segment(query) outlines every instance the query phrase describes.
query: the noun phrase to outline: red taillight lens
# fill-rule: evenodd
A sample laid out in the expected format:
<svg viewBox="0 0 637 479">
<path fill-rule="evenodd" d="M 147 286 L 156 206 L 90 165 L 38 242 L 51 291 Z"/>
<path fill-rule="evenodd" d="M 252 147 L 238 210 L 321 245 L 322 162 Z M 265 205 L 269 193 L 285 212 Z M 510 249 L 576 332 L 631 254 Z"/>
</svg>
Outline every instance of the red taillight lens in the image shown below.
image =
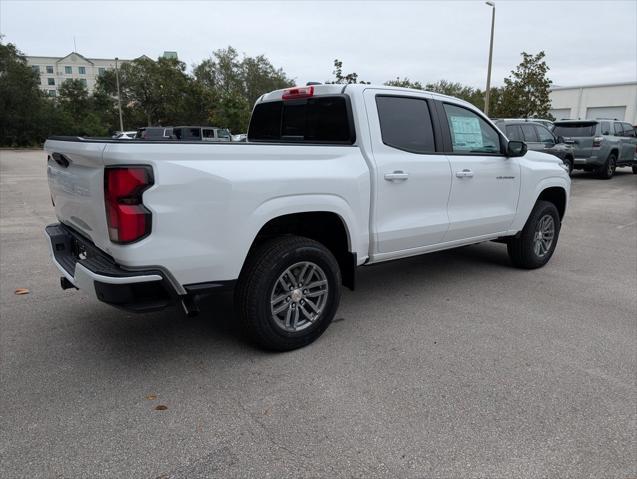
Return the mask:
<svg viewBox="0 0 637 479">
<path fill-rule="evenodd" d="M 314 86 L 307 86 L 305 87 L 296 87 L 284 90 L 282 97 L 283 100 L 296 99 L 312 97 L 314 93 Z"/>
<path fill-rule="evenodd" d="M 130 243 L 138 240 L 148 235 L 151 229 L 152 214 L 143 206 L 142 197 L 144 191 L 153 185 L 152 169 L 148 166 L 136 166 L 134 167 L 109 167 L 105 169 L 105 202 L 107 221 L 110 240 L 116 243 Z"/>
<path fill-rule="evenodd" d="M 601 136 L 597 136 L 599 137 L 594 137 L 593 140 L 592 146 L 595 147 L 600 147 L 603 140 L 603 137 Z"/>
</svg>

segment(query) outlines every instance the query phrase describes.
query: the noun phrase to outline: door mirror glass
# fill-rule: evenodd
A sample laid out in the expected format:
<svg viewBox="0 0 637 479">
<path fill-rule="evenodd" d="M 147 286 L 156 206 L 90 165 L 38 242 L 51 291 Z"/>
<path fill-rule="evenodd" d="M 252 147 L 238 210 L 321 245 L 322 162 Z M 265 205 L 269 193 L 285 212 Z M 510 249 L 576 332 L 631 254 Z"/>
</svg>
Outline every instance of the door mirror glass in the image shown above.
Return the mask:
<svg viewBox="0 0 637 479">
<path fill-rule="evenodd" d="M 525 142 L 512 140 L 508 142 L 507 151 L 507 157 L 521 157 L 525 155 L 527 151 L 527 146 Z"/>
</svg>

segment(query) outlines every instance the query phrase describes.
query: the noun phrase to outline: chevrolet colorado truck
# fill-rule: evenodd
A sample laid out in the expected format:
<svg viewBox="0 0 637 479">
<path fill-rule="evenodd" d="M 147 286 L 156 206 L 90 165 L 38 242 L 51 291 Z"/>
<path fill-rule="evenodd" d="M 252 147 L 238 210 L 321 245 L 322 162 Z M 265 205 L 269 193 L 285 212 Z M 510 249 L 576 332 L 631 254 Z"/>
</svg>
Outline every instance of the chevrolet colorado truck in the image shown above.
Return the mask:
<svg viewBox="0 0 637 479">
<path fill-rule="evenodd" d="M 337 311 L 342 286 L 354 288 L 357 267 L 492 240 L 506 243 L 513 266 L 537 269 L 548 262 L 555 250 L 570 191 L 568 170 L 557 157 L 528 150 L 522 141 L 509 141 L 482 112 L 463 100 L 418 90 L 366 85 L 313 85 L 270 92 L 259 98 L 252 112 L 247 141 L 222 143 L 97 139 L 53 136 L 45 144 L 49 187 L 59 223 L 46 227 L 52 259 L 61 273 L 62 289 L 79 288 L 110 305 L 136 312 L 155 310 L 178 303 L 188 315 L 197 314 L 200 299 L 217 291 L 233 291 L 237 314 L 249 334 L 261 347 L 286 351 L 309 344 L 325 331 Z"/>
</svg>

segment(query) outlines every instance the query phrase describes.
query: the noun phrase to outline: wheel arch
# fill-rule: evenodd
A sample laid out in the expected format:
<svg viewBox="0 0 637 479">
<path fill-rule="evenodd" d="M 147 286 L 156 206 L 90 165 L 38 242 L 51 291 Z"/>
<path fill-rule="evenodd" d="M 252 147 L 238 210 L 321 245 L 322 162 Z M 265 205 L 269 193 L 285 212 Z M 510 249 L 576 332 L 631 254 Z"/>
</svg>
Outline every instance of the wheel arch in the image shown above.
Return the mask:
<svg viewBox="0 0 637 479">
<path fill-rule="evenodd" d="M 536 200 L 535 204 L 541 200 L 547 201 L 553 203 L 556 207 L 559 213 L 560 221 L 563 219 L 566 210 L 567 198 L 567 193 L 565 189 L 559 186 L 550 186 L 541 191 Z"/>
<path fill-rule="evenodd" d="M 301 208 L 283 209 L 276 207 L 270 209 L 269 214 L 265 215 L 260 226 L 252 236 L 252 241 L 243 261 L 243 266 L 253 250 L 265 241 L 276 236 L 291 235 L 303 236 L 318 241 L 330 250 L 338 262 L 341 272 L 343 285 L 351 289 L 355 288 L 355 272 L 358 262 L 358 249 L 352 216 L 338 208 Z"/>
</svg>

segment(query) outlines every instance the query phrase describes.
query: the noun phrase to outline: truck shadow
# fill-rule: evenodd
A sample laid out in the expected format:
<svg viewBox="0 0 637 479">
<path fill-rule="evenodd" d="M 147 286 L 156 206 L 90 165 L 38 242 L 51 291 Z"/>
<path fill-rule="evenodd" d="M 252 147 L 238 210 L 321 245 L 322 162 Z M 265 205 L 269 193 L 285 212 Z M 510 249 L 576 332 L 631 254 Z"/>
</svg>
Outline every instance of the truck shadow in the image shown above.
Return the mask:
<svg viewBox="0 0 637 479">
<path fill-rule="evenodd" d="M 208 363 L 216 361 L 226 362 L 230 356 L 234 360 L 262 358 L 278 354 L 261 350 L 251 345 L 244 336 L 236 320 L 231 293 L 202 300 L 200 315 L 189 319 L 177 307 L 154 313 L 136 315 L 114 311 L 106 305 L 100 305 L 98 311 L 88 319 L 82 314 L 78 314 L 79 330 L 74 328 L 77 335 L 76 341 L 95 342 L 86 346 L 102 361 L 127 365 L 145 364 L 150 360 L 166 365 L 177 358 L 187 362 L 199 358 Z M 506 249 L 503 244 L 486 243 L 359 268 L 357 290 L 353 292 L 346 291 L 341 302 L 342 308 L 352 301 L 356 304 L 364 303 L 375 309 L 374 302 L 379 305 L 393 292 L 398 291 L 423 297 L 433 293 L 430 288 L 435 284 L 445 283 L 451 286 L 450 295 L 454 293 L 454 287 L 460 274 L 464 281 L 481 281 L 485 274 L 501 275 L 503 270 L 510 270 Z"/>
</svg>

